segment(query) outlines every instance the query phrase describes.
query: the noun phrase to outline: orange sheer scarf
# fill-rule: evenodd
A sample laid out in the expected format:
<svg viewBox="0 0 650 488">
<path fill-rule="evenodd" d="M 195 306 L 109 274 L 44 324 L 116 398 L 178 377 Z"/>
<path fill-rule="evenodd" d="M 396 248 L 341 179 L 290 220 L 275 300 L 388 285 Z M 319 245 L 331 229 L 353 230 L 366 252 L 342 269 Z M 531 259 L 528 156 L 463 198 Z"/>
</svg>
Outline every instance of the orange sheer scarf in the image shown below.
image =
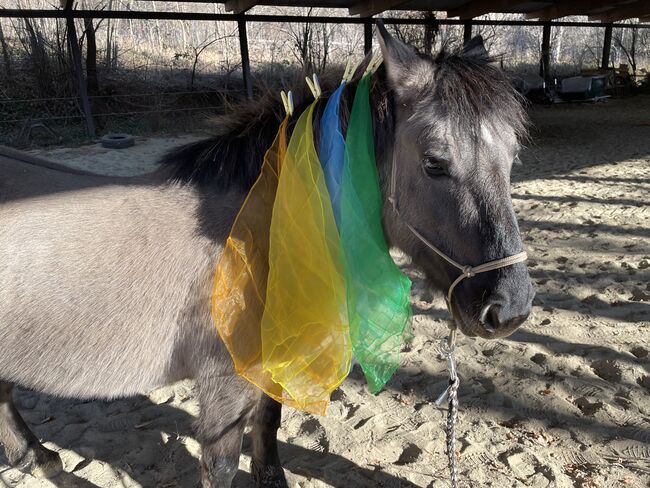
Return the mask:
<svg viewBox="0 0 650 488">
<path fill-rule="evenodd" d="M 272 211 L 277 192 L 280 169 L 287 152 L 287 125 L 290 118 L 286 117 L 281 123 L 275 139 L 265 155 L 260 174 L 245 200 L 235 220 L 215 272 L 212 300 L 212 313 L 215 325 L 232 358 L 236 372 L 277 400 L 294 407 L 299 407 L 283 390 L 282 386 L 272 380 L 271 374 L 262 367 L 262 349 L 261 324 L 266 302 L 270 232 Z M 324 411 L 325 403 L 305 404 L 301 408 L 316 413 Z"/>
</svg>

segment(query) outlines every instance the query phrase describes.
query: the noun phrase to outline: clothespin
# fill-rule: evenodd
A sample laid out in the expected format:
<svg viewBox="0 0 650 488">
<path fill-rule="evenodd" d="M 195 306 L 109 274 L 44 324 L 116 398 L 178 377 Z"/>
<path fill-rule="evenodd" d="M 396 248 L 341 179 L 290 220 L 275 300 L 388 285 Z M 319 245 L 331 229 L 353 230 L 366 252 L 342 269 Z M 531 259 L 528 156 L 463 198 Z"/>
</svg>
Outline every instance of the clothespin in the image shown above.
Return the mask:
<svg viewBox="0 0 650 488">
<path fill-rule="evenodd" d="M 283 91 L 281 91 L 281 97 L 284 108 L 287 115 L 292 116 L 294 111 L 293 96 L 291 91 L 290 90 L 287 94 Z"/>
<path fill-rule="evenodd" d="M 287 94 L 283 90 L 280 92 L 281 98 L 285 112 L 287 115 L 291 115 L 290 110 Z"/>
<path fill-rule="evenodd" d="M 307 84 L 315 99 L 317 99 L 321 96 L 322 92 L 319 80 L 316 74 L 314 73 L 311 80 L 309 77 L 305 78 Z"/>
<path fill-rule="evenodd" d="M 341 82 L 341 84 L 343 84 L 347 82 L 348 73 L 350 68 L 351 60 L 352 59 L 348 58 L 344 71 Z"/>
<path fill-rule="evenodd" d="M 360 63 L 353 63 L 352 59 L 348 58 L 341 83 L 341 84 L 350 82 L 359 64 Z"/>
<path fill-rule="evenodd" d="M 367 75 L 374 73 L 379 66 L 380 66 L 383 61 L 383 56 L 382 58 L 381 52 L 378 51 L 372 58 L 367 67 L 365 71 L 363 76 L 365 77 Z"/>
</svg>

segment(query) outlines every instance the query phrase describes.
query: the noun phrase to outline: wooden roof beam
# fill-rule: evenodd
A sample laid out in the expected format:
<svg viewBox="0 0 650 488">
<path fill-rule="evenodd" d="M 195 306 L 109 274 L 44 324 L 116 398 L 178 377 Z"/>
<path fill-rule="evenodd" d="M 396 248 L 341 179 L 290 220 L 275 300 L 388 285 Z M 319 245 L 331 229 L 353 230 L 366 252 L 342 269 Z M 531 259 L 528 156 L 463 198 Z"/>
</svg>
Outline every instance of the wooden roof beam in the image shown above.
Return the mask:
<svg viewBox="0 0 650 488">
<path fill-rule="evenodd" d="M 632 18 L 637 18 L 646 15 L 650 15 L 650 2 L 643 0 L 637 0 L 635 3 L 625 4 L 602 13 L 602 14 L 588 16 L 590 21 L 594 20 L 604 22 L 614 22 Z"/>
<path fill-rule="evenodd" d="M 459 17 L 462 19 L 471 19 L 488 13 L 497 12 L 507 12 L 521 4 L 527 3 L 527 0 L 472 0 L 466 4 L 455 9 L 447 11 L 447 17 Z"/>
<path fill-rule="evenodd" d="M 613 6 L 630 0 L 573 0 L 571 1 L 557 2 L 556 4 L 536 11 L 530 12 L 526 14 L 526 19 L 538 19 L 542 21 L 548 21 L 567 16 L 574 15 L 586 15 L 599 8 Z"/>
<path fill-rule="evenodd" d="M 225 3 L 225 10 L 234 14 L 240 14 L 245 12 L 253 7 L 257 4 L 257 0 L 227 0 Z"/>
<path fill-rule="evenodd" d="M 349 8 L 349 15 L 358 15 L 361 17 L 371 17 L 387 10 L 393 9 L 403 4 L 409 0 L 372 0 L 368 1 L 360 1 Z"/>
</svg>

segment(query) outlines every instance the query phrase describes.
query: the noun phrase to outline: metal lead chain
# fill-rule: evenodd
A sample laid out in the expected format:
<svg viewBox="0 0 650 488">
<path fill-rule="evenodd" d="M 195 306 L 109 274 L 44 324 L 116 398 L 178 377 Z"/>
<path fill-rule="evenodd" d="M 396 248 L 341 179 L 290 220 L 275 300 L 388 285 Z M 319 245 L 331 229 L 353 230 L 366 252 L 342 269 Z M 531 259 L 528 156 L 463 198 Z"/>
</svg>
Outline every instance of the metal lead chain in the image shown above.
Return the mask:
<svg viewBox="0 0 650 488">
<path fill-rule="evenodd" d="M 448 402 L 446 429 L 446 444 L 451 487 L 458 488 L 458 474 L 455 443 L 455 431 L 458 415 L 458 402 L 457 393 L 459 385 L 459 380 L 457 376 L 455 360 L 453 354 L 455 347 L 456 330 L 451 328 L 449 337 L 441 342 L 441 352 L 446 356 L 449 375 L 449 385 L 435 402 L 440 407 L 446 398 Z"/>
</svg>

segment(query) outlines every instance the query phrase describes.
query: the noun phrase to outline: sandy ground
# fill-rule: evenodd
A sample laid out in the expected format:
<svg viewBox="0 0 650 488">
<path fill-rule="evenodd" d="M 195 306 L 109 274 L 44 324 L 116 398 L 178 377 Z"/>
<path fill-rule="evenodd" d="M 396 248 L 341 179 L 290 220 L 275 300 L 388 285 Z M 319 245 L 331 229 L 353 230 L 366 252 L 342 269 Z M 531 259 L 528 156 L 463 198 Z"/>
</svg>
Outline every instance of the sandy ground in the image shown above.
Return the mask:
<svg viewBox="0 0 650 488">
<path fill-rule="evenodd" d="M 461 379 L 458 439 L 462 486 L 521 487 L 647 487 L 650 483 L 650 207 L 650 125 L 650 96 L 598 104 L 533 109 L 533 142 L 522 154 L 523 165 L 514 169 L 513 197 L 530 257 L 530 270 L 538 290 L 533 312 L 526 325 L 508 339 L 495 341 L 463 339 L 457 355 Z M 441 297 L 433 297 L 417 279 L 414 288 L 414 340 L 404 350 L 401 368 L 384 391 L 374 398 L 367 391 L 357 369 L 335 394 L 327 417 L 321 419 L 286 409 L 280 434 L 281 453 L 291 487 L 448 487 L 443 428 L 444 412 L 431 403 L 446 383 L 446 375 L 435 348 L 445 333 L 447 315 Z M 198 483 L 198 445 L 191 435 L 191 424 L 198 411 L 195 386 L 189 380 L 140 397 L 111 402 L 62 400 L 19 389 L 16 403 L 35 432 L 51 448 L 61 452 L 67 471 L 53 482 L 38 480 L 8 468 L 0 455 L 0 485 L 23 488 L 50 487 L 193 487 Z M 145 170 L 164 149 L 197 136 L 142 140 L 130 150 L 110 151 L 93 146 L 40 152 L 47 157 L 101 172 L 127 174 Z M 247 440 L 234 486 L 249 487 Z"/>
</svg>

